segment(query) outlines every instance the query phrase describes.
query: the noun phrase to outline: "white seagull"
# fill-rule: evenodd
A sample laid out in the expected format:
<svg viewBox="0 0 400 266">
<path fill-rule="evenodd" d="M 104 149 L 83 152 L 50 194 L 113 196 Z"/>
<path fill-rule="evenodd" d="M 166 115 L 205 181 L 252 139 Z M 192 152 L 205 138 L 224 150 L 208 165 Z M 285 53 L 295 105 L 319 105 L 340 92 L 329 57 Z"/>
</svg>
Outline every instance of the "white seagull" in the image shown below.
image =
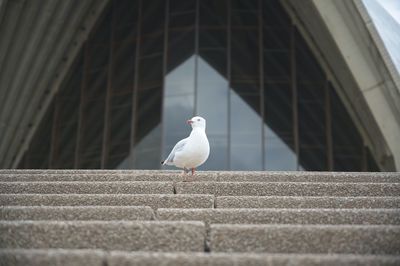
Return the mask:
<svg viewBox="0 0 400 266">
<path fill-rule="evenodd" d="M 192 129 L 190 136 L 186 138 L 179 141 L 174 147 L 171 152 L 165 160 L 160 163 L 166 165 L 173 165 L 180 168 L 183 168 L 185 173 L 191 170 L 193 176 L 196 168 L 204 163 L 208 159 L 210 150 L 209 142 L 205 133 L 206 123 L 205 119 L 199 116 L 195 116 L 186 122 L 191 125 Z"/>
</svg>

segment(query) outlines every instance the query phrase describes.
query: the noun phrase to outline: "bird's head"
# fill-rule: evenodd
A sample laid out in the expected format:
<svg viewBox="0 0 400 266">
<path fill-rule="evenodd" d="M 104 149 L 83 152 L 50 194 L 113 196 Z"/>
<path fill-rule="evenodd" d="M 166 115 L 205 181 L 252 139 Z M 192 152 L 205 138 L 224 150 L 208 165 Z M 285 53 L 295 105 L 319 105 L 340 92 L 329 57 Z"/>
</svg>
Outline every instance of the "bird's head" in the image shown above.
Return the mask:
<svg viewBox="0 0 400 266">
<path fill-rule="evenodd" d="M 203 118 L 199 116 L 196 116 L 192 118 L 188 120 L 187 119 L 187 123 L 191 125 L 193 129 L 196 128 L 201 128 L 205 129 L 206 127 L 206 120 Z"/>
</svg>

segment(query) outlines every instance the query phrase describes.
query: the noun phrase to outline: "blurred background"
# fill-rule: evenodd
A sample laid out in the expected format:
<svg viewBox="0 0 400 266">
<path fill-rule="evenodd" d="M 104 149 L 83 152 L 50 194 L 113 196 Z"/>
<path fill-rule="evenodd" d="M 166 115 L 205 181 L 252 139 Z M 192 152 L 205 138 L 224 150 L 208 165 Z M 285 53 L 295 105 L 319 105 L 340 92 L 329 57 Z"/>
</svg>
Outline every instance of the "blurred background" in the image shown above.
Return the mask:
<svg viewBox="0 0 400 266">
<path fill-rule="evenodd" d="M 191 129 L 184 122 L 196 114 L 207 119 L 207 132 L 211 148 L 210 158 L 199 170 L 297 170 L 320 171 L 398 171 L 400 167 L 400 29 L 398 21 L 400 10 L 399 1 L 355 0 L 326 1 L 322 0 L 92 0 L 41 1 L 7 0 L 0 3 L 0 168 L 114 169 L 160 169 L 160 162 L 170 151 L 177 141 L 187 136 Z"/>
</svg>

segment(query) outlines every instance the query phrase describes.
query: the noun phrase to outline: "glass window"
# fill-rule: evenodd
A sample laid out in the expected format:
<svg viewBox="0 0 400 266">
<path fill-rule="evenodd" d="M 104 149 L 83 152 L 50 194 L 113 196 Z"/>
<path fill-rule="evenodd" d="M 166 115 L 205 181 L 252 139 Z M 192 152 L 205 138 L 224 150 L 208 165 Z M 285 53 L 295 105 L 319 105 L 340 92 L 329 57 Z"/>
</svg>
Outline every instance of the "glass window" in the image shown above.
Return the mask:
<svg viewBox="0 0 400 266">
<path fill-rule="evenodd" d="M 293 102 L 293 98 L 291 85 L 287 83 L 266 83 L 264 96 L 265 112 L 264 139 L 265 137 L 265 165 L 267 170 L 297 170 L 297 158 L 294 146 L 294 137 Z"/>
<path fill-rule="evenodd" d="M 196 62 L 195 47 L 195 36 L 194 29 L 181 28 L 189 25 L 187 20 L 177 20 L 173 25 L 169 25 L 167 51 L 166 74 L 164 78 L 163 127 L 163 141 L 162 158 L 166 158 L 176 143 L 180 140 L 187 137 L 191 131 L 191 127 L 185 123 L 189 119 L 194 116 L 195 100 L 195 66 Z M 169 4 L 171 4 L 170 13 L 171 17 L 173 16 L 171 13 L 178 12 L 179 8 L 174 5 L 182 1 L 174 1 Z M 195 7 L 188 1 L 187 5 L 179 6 L 186 11 L 191 10 Z M 195 20 L 192 20 L 190 26 L 194 26 Z"/>
<path fill-rule="evenodd" d="M 320 171 L 327 169 L 327 145 L 326 122 L 326 106 L 325 102 L 327 90 L 326 78 L 322 70 L 301 35 L 296 32 L 295 44 L 297 88 L 298 127 L 299 137 L 299 160 L 301 169 Z"/>
<path fill-rule="evenodd" d="M 334 171 L 362 171 L 362 155 L 363 145 L 362 140 L 357 128 L 356 128 L 339 97 L 333 88 L 330 88 L 330 94 L 332 114 L 332 131 L 333 153 L 333 157 Z"/>
<path fill-rule="evenodd" d="M 324 72 L 306 41 L 295 29 L 290 18 L 278 0 L 145 0 L 112 0 L 90 34 L 86 43 L 36 133 L 19 167 L 36 168 L 125 168 L 160 169 L 160 160 L 164 159 L 178 141 L 188 136 L 192 128 L 184 122 L 195 114 L 207 118 L 207 133 L 211 147 L 210 159 L 199 169 L 208 170 L 291 170 L 380 171 L 371 150 L 364 146 L 362 137 L 341 99 L 327 79 Z"/>
</svg>

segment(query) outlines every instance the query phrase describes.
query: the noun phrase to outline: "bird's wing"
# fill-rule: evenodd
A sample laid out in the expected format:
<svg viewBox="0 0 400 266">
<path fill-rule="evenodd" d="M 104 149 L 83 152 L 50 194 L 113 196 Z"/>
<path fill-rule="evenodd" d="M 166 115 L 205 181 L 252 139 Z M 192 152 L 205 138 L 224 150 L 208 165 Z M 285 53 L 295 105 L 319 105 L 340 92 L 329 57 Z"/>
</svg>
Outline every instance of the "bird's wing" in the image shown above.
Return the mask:
<svg viewBox="0 0 400 266">
<path fill-rule="evenodd" d="M 162 163 L 164 165 L 169 165 L 173 164 L 173 160 L 175 156 L 176 153 L 183 150 L 187 142 L 188 138 L 186 138 L 181 140 L 174 146 L 174 147 L 171 152 L 168 156 Z"/>
</svg>

